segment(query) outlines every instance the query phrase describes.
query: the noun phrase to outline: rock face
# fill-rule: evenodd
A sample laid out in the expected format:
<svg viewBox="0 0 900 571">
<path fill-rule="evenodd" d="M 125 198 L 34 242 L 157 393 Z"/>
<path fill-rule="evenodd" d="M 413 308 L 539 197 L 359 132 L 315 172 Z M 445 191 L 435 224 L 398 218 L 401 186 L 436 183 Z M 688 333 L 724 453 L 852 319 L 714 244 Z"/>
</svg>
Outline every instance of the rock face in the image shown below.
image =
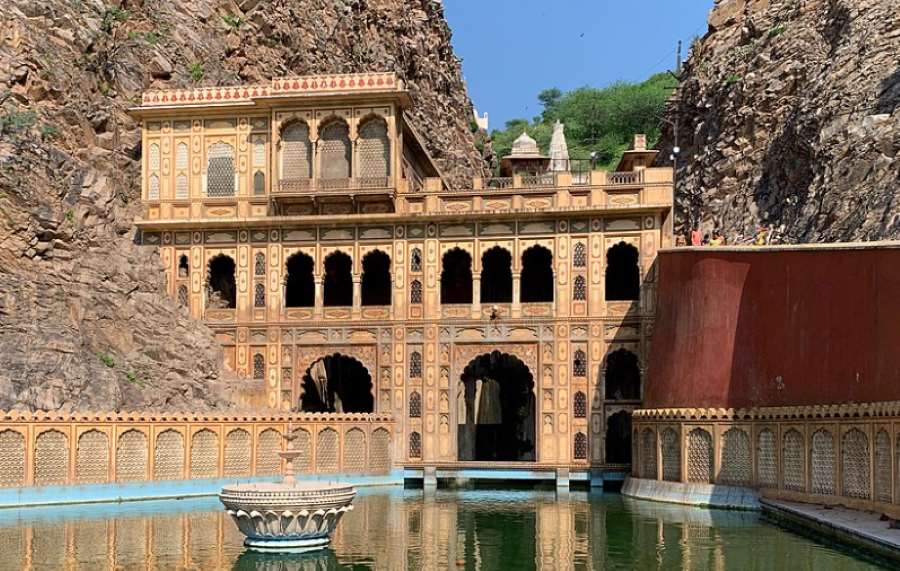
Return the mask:
<svg viewBox="0 0 900 571">
<path fill-rule="evenodd" d="M 233 379 L 222 366 L 222 353 L 208 328 L 192 320 L 165 295 L 162 265 L 152 249 L 135 247 L 132 220 L 139 210 L 140 137 L 137 125 L 126 113 L 144 89 L 253 82 L 279 75 L 393 70 L 406 80 L 417 105 L 412 121 L 448 177 L 458 185 L 483 169 L 469 129 L 470 105 L 438 0 L 123 0 L 114 4 L 97 0 L 6 0 L 0 9 L 4 25 L 0 34 L 0 407 L 78 410 L 201 410 L 232 406 L 232 395 L 248 388 L 250 381 Z"/>
<path fill-rule="evenodd" d="M 708 34 L 694 44 L 684 70 L 684 79 L 666 111 L 668 119 L 679 124 L 680 165 L 676 195 L 679 232 L 698 224 L 707 231 L 719 224 L 731 241 L 752 236 L 758 224 L 773 226 L 780 241 L 789 243 L 900 238 L 900 203 L 897 199 L 900 174 L 900 1 L 892 0 L 718 0 L 710 16 Z M 661 160 L 666 160 L 675 141 L 673 130 L 667 126 L 661 144 Z"/>
</svg>

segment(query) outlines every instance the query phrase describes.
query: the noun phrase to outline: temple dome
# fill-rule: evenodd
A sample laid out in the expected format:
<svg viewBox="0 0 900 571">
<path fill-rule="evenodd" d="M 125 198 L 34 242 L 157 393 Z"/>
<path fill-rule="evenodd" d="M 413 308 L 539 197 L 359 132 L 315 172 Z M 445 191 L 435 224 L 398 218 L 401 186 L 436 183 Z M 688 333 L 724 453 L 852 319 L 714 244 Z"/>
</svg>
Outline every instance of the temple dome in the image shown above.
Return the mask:
<svg viewBox="0 0 900 571">
<path fill-rule="evenodd" d="M 536 157 L 540 156 L 540 151 L 537 142 L 527 134 L 527 131 L 523 131 L 523 133 L 514 141 L 512 146 L 511 157 Z"/>
</svg>

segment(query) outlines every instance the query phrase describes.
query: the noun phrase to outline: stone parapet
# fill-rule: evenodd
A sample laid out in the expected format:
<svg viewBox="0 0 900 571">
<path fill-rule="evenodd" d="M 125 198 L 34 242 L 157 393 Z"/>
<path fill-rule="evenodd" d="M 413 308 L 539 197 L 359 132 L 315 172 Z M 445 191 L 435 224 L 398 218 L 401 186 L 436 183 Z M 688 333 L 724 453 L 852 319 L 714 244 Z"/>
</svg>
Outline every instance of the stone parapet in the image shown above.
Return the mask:
<svg viewBox="0 0 900 571">
<path fill-rule="evenodd" d="M 390 449 L 394 431 L 393 416 L 385 414 L 284 414 L 262 415 L 166 413 L 88 413 L 22 412 L 0 412 L 0 488 L 7 488 L 222 478 L 240 479 L 281 475 L 283 464 L 277 453 L 282 449 L 282 434 L 290 429 L 298 436 L 293 446 L 302 453 L 294 464 L 297 474 L 387 474 L 391 469 Z"/>
<path fill-rule="evenodd" d="M 632 436 L 633 458 L 632 477 L 687 485 L 734 486 L 758 490 L 763 498 L 775 498 L 877 511 L 896 517 L 900 516 L 900 493 L 895 477 L 900 464 L 897 452 L 900 439 L 900 402 L 891 402 L 789 407 L 765 407 L 742 409 L 659 409 L 634 411 Z"/>
</svg>

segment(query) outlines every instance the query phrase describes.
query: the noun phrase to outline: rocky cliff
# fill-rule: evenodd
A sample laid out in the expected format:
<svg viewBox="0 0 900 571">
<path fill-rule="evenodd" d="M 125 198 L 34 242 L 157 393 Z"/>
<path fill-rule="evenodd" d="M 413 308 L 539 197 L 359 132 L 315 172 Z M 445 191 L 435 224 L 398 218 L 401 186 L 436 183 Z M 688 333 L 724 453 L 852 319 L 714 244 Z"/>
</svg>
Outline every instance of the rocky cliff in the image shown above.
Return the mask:
<svg viewBox="0 0 900 571">
<path fill-rule="evenodd" d="M 151 88 L 255 82 L 279 75 L 363 71 L 395 71 L 407 81 L 417 106 L 412 120 L 446 173 L 458 183 L 482 169 L 469 129 L 470 105 L 439 0 L 127 0 L 114 3 L 97 0 L 7 0 L 0 5 L 0 43 L 0 410 L 13 407 L 82 410 L 160 409 L 197 410 L 230 406 L 230 393 L 249 382 L 233 379 L 222 367 L 222 353 L 208 329 L 194 321 L 165 296 L 162 268 L 155 252 L 135 246 L 132 219 L 138 211 L 140 131 L 124 109 L 138 102 L 140 91 Z"/>
<path fill-rule="evenodd" d="M 707 231 L 719 224 L 729 239 L 752 236 L 758 224 L 774 227 L 780 240 L 789 243 L 900 238 L 900 110 L 900 0 L 718 0 L 710 15 L 708 34 L 694 43 L 682 74 L 684 78 L 668 108 L 667 118 L 678 125 L 678 144 L 681 148 L 676 198 L 680 231 L 698 224 Z M 661 159 L 666 160 L 675 141 L 674 129 L 668 125 L 663 136 Z"/>
</svg>

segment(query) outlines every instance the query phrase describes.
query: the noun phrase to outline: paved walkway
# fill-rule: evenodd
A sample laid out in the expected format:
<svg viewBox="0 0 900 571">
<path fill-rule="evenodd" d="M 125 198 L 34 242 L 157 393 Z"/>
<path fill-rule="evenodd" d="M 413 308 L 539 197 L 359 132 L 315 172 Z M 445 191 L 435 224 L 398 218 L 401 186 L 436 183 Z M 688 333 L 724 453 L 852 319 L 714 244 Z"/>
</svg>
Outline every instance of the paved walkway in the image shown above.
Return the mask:
<svg viewBox="0 0 900 571">
<path fill-rule="evenodd" d="M 810 504 L 770 499 L 761 499 L 760 502 L 766 514 L 775 516 L 776 519 L 783 518 L 813 527 L 850 543 L 875 549 L 883 555 L 900 561 L 900 529 L 889 529 L 889 521 L 880 521 L 880 514 L 838 507 L 826 508 L 819 504 Z"/>
</svg>

